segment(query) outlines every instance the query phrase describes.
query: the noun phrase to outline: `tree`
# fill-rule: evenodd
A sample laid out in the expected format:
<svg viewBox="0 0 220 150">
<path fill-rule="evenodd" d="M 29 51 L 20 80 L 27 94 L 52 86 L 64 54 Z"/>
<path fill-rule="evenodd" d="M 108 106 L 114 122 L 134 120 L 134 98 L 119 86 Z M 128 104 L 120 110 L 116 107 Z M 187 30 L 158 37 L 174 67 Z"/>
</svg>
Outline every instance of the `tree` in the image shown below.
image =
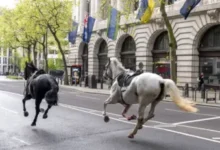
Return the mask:
<svg viewBox="0 0 220 150">
<path fill-rule="evenodd" d="M 169 41 L 169 56 L 170 56 L 171 78 L 174 82 L 177 82 L 177 78 L 176 61 L 176 55 L 177 43 L 174 35 L 173 30 L 168 17 L 166 12 L 165 9 L 166 0 L 160 0 L 160 8 L 161 14 L 165 23 L 167 29 Z M 168 0 L 168 4 L 172 3 L 170 2 L 172 1 Z"/>
<path fill-rule="evenodd" d="M 64 1 L 56 0 L 35 0 L 33 3 L 37 11 L 39 21 L 43 23 L 53 36 L 59 50 L 62 56 L 64 69 L 65 74 L 64 83 L 65 85 L 69 84 L 68 78 L 68 74 L 66 61 L 65 54 L 65 50 L 63 46 L 65 46 L 63 41 L 69 31 L 71 27 L 71 26 L 68 21 L 72 16 L 72 12 L 73 2 L 68 0 L 62 0 Z"/>
</svg>

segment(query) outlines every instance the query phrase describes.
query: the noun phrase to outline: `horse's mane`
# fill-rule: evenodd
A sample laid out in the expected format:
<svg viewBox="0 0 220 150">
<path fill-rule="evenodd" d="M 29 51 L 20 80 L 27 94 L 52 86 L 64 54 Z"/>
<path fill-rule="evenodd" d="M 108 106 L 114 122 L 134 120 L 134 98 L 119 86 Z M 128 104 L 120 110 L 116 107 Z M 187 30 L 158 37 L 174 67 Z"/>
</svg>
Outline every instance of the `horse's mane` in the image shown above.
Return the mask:
<svg viewBox="0 0 220 150">
<path fill-rule="evenodd" d="M 116 66 L 115 67 L 124 71 L 126 71 L 125 67 L 124 67 L 120 61 L 115 57 L 111 57 L 113 58 L 110 58 L 112 63 Z"/>
</svg>

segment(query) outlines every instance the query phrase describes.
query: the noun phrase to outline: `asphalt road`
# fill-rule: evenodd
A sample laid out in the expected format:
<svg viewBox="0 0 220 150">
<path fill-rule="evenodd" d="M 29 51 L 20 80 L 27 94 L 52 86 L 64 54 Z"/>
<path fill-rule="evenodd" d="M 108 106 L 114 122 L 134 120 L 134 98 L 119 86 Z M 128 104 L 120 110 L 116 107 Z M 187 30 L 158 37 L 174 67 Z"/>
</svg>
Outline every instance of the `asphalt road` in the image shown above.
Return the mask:
<svg viewBox="0 0 220 150">
<path fill-rule="evenodd" d="M 103 104 L 108 95 L 101 95 L 85 93 L 65 88 L 61 88 L 59 95 L 59 106 L 52 108 L 49 113 L 48 119 L 44 120 L 40 113 L 36 128 L 29 126 L 34 118 L 35 110 L 34 100 L 27 101 L 27 109 L 30 114 L 26 119 L 23 115 L 21 100 L 24 86 L 23 82 L 9 82 L 0 81 L 0 116 L 1 120 L 0 127 L 0 150 L 51 150 L 76 150 L 80 149 L 85 150 L 103 150 L 101 149 L 112 150 L 116 149 L 125 150 L 137 150 L 150 149 L 160 150 L 164 149 L 175 150 L 193 150 L 197 149 L 202 150 L 219 150 L 220 142 L 220 108 L 214 107 L 206 107 L 198 106 L 200 112 L 195 114 L 191 113 L 186 113 L 180 110 L 172 102 L 162 102 L 156 107 L 155 118 L 145 124 L 144 128 L 138 132 L 134 139 L 128 139 L 127 135 L 131 132 L 135 125 L 136 121 L 127 121 L 121 117 L 122 106 L 118 104 L 116 105 L 109 105 L 108 110 L 111 119 L 109 123 L 105 123 L 102 116 Z M 129 114 L 137 114 L 137 106 L 135 105 L 130 109 Z M 46 103 L 42 102 L 41 107 L 46 108 Z"/>
</svg>

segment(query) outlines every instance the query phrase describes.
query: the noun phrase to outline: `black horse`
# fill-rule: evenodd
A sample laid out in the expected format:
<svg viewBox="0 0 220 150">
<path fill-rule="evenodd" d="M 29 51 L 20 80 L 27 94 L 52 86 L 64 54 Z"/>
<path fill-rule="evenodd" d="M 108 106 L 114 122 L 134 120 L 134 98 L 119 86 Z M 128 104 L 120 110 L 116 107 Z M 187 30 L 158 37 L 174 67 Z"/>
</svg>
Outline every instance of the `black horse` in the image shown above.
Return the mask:
<svg viewBox="0 0 220 150">
<path fill-rule="evenodd" d="M 47 103 L 48 103 L 48 107 L 43 116 L 44 120 L 45 119 L 49 116 L 47 115 L 49 110 L 53 105 L 57 105 L 58 100 L 58 96 L 59 86 L 56 80 L 51 75 L 47 74 L 46 73 L 45 71 L 41 69 L 39 70 L 34 66 L 33 62 L 28 63 L 26 62 L 25 70 L 24 73 L 24 77 L 26 81 L 26 85 L 24 91 L 23 106 L 24 115 L 26 118 L 29 114 L 26 109 L 25 102 L 26 104 L 26 101 L 31 99 L 32 98 L 36 100 L 35 102 L 36 108 L 36 114 L 31 126 L 36 126 L 37 119 L 40 111 L 43 112 L 45 111 L 42 109 L 40 109 L 40 105 L 42 101 L 42 100 L 44 97 Z"/>
</svg>

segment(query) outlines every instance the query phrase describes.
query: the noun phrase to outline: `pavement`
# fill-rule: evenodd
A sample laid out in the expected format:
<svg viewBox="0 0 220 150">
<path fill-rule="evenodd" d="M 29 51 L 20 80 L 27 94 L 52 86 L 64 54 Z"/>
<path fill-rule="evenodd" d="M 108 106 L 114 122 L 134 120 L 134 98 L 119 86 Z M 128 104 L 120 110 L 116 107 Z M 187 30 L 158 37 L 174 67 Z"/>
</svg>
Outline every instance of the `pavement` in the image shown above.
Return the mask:
<svg viewBox="0 0 220 150">
<path fill-rule="evenodd" d="M 1 120 L 0 129 L 0 150 L 62 150 L 76 150 L 80 149 L 85 150 L 100 150 L 104 149 L 109 150 L 141 150 L 145 149 L 149 150 L 153 149 L 158 150 L 162 150 L 166 149 L 173 150 L 193 150 L 197 149 L 202 150 L 219 150 L 220 142 L 220 108 L 216 107 L 202 106 L 196 106 L 201 110 L 197 113 L 187 113 L 182 111 L 170 102 L 163 101 L 156 106 L 155 114 L 155 118 L 146 123 L 143 129 L 138 132 L 134 139 L 128 139 L 127 135 L 131 132 L 135 125 L 136 121 L 128 121 L 121 117 L 122 106 L 118 104 L 114 105 L 109 105 L 107 109 L 110 119 L 109 123 L 104 123 L 102 113 L 104 101 L 109 95 L 89 93 L 60 86 L 59 99 L 59 103 L 57 107 L 52 107 L 46 120 L 42 118 L 42 114 L 39 115 L 38 121 L 36 127 L 31 127 L 30 125 L 34 117 L 35 111 L 35 105 L 34 100 L 27 101 L 27 109 L 30 114 L 27 118 L 23 116 L 22 107 L 21 103 L 24 83 L 19 81 L 10 82 L 4 81 L 0 81 L 0 116 Z M 133 105 L 127 114 L 137 114 L 137 105 Z M 48 107 L 44 101 L 41 105 L 42 109 Z"/>
</svg>

